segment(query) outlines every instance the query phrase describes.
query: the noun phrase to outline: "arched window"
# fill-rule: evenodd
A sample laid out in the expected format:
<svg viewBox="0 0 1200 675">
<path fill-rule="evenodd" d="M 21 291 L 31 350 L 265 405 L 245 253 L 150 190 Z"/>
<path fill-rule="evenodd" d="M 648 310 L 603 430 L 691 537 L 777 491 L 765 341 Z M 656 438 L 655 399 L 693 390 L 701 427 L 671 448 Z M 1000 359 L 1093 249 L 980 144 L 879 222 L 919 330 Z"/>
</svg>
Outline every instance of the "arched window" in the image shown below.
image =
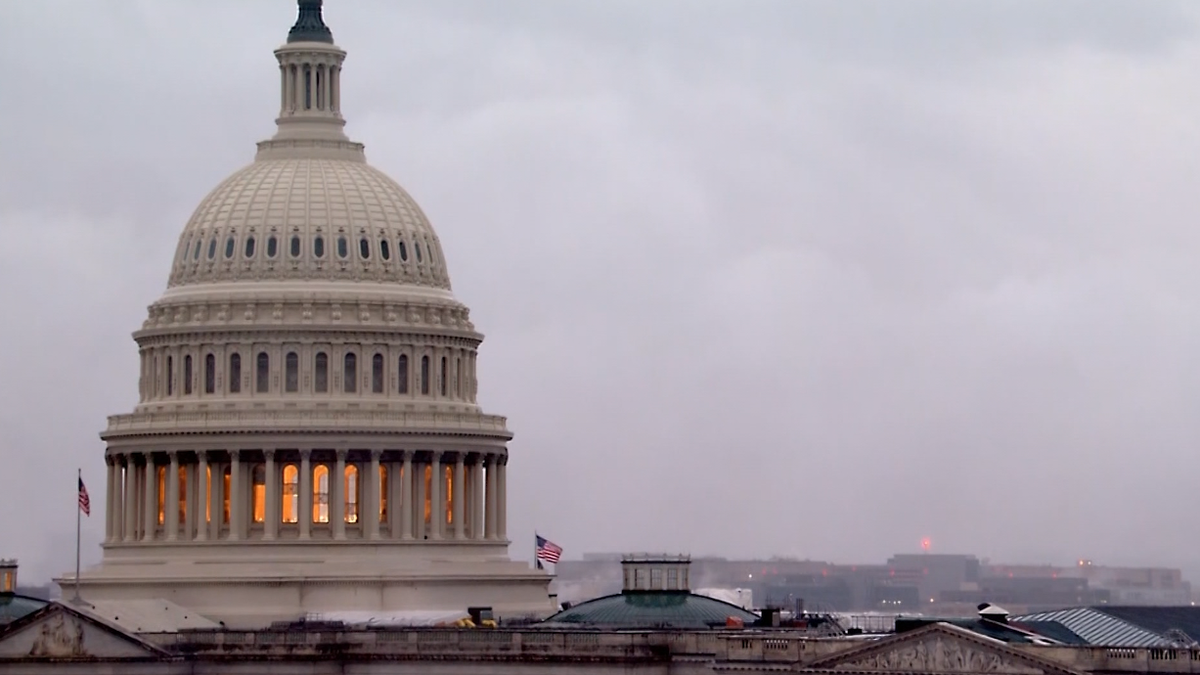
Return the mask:
<svg viewBox="0 0 1200 675">
<path fill-rule="evenodd" d="M 266 477 L 265 466 L 260 463 L 253 465 L 252 476 L 252 518 L 254 523 L 263 523 L 265 519 L 266 504 L 265 499 Z"/>
<path fill-rule="evenodd" d="M 228 525 L 231 520 L 231 466 L 225 465 L 223 472 L 222 480 L 223 488 L 222 492 L 223 498 L 223 504 L 222 523 Z"/>
<path fill-rule="evenodd" d="M 359 472 L 357 466 L 353 465 L 346 465 L 344 475 L 344 520 L 348 523 L 358 523 L 359 488 Z"/>
<path fill-rule="evenodd" d="M 400 240 L 397 244 L 398 252 L 401 262 L 406 262 L 408 259 L 408 254 L 406 245 L 404 241 Z"/>
<path fill-rule="evenodd" d="M 301 241 L 299 235 L 295 235 L 291 238 L 290 245 L 290 254 L 292 258 L 299 258 L 301 254 Z"/>
<path fill-rule="evenodd" d="M 343 382 L 345 393 L 355 393 L 357 390 L 357 364 L 356 355 L 352 352 L 344 355 Z"/>
<path fill-rule="evenodd" d="M 205 394 L 215 394 L 215 355 L 210 353 L 205 356 Z"/>
<path fill-rule="evenodd" d="M 188 498 L 187 497 L 187 479 L 188 467 L 184 466 L 179 466 L 176 478 L 178 485 L 178 499 L 177 512 L 178 522 L 181 526 L 186 523 Z"/>
<path fill-rule="evenodd" d="M 384 392 L 384 379 L 385 375 L 384 358 L 382 354 L 376 353 L 372 359 L 372 393 L 376 393 L 380 394 Z"/>
<path fill-rule="evenodd" d="M 184 395 L 189 395 L 192 393 L 193 361 L 191 355 L 185 355 L 184 360 L 183 387 L 183 391 Z"/>
<path fill-rule="evenodd" d="M 260 352 L 257 356 L 256 379 L 256 393 L 269 393 L 270 362 L 269 355 L 265 352 Z"/>
<path fill-rule="evenodd" d="M 379 519 L 380 523 L 388 523 L 388 498 L 389 478 L 386 464 L 381 464 L 379 468 L 380 475 L 379 500 Z"/>
<path fill-rule="evenodd" d="M 379 243 L 380 249 L 380 253 L 382 260 L 386 261 L 390 261 L 390 248 L 388 240 L 382 238 Z"/>
<path fill-rule="evenodd" d="M 344 259 L 348 256 L 348 244 L 345 236 L 339 236 L 336 243 L 338 257 Z"/>
<path fill-rule="evenodd" d="M 157 521 L 159 525 L 163 525 L 165 521 L 167 466 L 158 466 L 156 478 L 157 498 Z"/>
<path fill-rule="evenodd" d="M 230 393 L 240 393 L 241 383 L 241 359 L 239 353 L 234 353 L 230 355 L 229 372 L 228 377 Z"/>
<path fill-rule="evenodd" d="M 442 357 L 440 363 L 439 394 L 443 397 L 447 396 L 448 378 L 448 360 L 446 357 Z"/>
<path fill-rule="evenodd" d="M 399 355 L 398 372 L 398 394 L 407 394 L 409 391 L 409 371 L 408 356 L 404 354 Z"/>
<path fill-rule="evenodd" d="M 246 238 L 244 252 L 246 258 L 253 258 L 255 251 L 255 238 L 252 234 Z"/>
<path fill-rule="evenodd" d="M 298 392 L 298 354 L 295 352 L 288 352 L 285 358 L 285 388 L 286 392 Z"/>
<path fill-rule="evenodd" d="M 313 505 L 312 522 L 317 523 L 329 523 L 329 467 L 321 463 L 314 468 L 313 493 Z"/>
<path fill-rule="evenodd" d="M 421 382 L 421 395 L 428 395 L 430 392 L 430 384 L 429 380 L 430 374 L 429 356 L 422 356 L 421 363 L 421 370 L 420 374 Z"/>
<path fill-rule="evenodd" d="M 271 235 L 267 241 L 266 251 L 267 257 L 272 259 L 275 258 L 278 252 L 278 241 L 276 235 Z"/>
<path fill-rule="evenodd" d="M 166 358 L 166 372 L 167 386 L 166 388 L 168 396 L 172 396 L 174 391 L 174 380 L 173 357 L 169 355 Z"/>
<path fill-rule="evenodd" d="M 323 258 L 324 254 L 324 240 L 322 236 L 318 235 L 314 238 L 313 247 L 313 254 L 315 258 Z"/>
<path fill-rule="evenodd" d="M 359 249 L 360 257 L 364 260 L 369 260 L 371 251 L 370 242 L 365 236 L 360 239 L 360 251 Z"/>
<path fill-rule="evenodd" d="M 324 352 L 318 352 L 315 357 L 314 370 L 314 390 L 318 393 L 328 393 L 328 355 Z"/>
<path fill-rule="evenodd" d="M 282 486 L 281 519 L 283 523 L 297 523 L 299 511 L 299 476 L 297 466 L 293 464 L 288 464 L 283 467 L 282 476 Z"/>
</svg>

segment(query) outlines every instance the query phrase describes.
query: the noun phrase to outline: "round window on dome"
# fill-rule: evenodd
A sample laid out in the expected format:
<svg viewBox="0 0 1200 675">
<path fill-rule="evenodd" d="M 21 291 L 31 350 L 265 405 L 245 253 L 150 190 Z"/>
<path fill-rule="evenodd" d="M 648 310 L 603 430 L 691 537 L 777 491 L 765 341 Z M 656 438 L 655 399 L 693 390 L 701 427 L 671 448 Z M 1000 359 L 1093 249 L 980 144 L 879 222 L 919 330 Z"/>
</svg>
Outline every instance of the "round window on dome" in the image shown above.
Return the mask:
<svg viewBox="0 0 1200 675">
<path fill-rule="evenodd" d="M 337 254 L 339 258 L 344 258 L 348 257 L 348 243 L 346 238 L 343 236 L 338 238 L 337 243 Z"/>
<path fill-rule="evenodd" d="M 399 257 L 402 262 L 406 262 L 408 259 L 408 254 L 406 245 L 404 241 L 400 240 L 398 243 L 398 253 Z"/>
<path fill-rule="evenodd" d="M 301 253 L 301 242 L 299 236 L 292 236 L 290 243 L 290 254 L 292 258 L 299 258 Z"/>
<path fill-rule="evenodd" d="M 255 251 L 255 239 L 252 235 L 247 237 L 245 244 L 245 258 L 253 258 Z"/>
<path fill-rule="evenodd" d="M 422 263 L 422 256 L 420 244 L 419 242 L 414 242 L 414 250 L 417 263 Z"/>
<path fill-rule="evenodd" d="M 319 235 L 315 237 L 313 244 L 313 255 L 317 258 L 324 258 L 324 240 L 322 236 Z"/>
<path fill-rule="evenodd" d="M 386 261 L 390 260 L 390 249 L 389 242 L 385 239 L 380 241 L 380 253 L 382 260 Z"/>
<path fill-rule="evenodd" d="M 207 255 L 207 259 L 211 260 L 215 258 L 217 244 L 215 236 L 210 240 Z"/>
<path fill-rule="evenodd" d="M 277 250 L 278 246 L 277 237 L 272 234 L 268 239 L 266 247 L 266 254 L 268 258 L 275 258 L 277 254 Z"/>
<path fill-rule="evenodd" d="M 225 255 L 224 253 L 226 259 L 232 258 L 234 253 L 236 243 L 234 237 L 230 236 L 227 240 L 225 247 Z"/>
<path fill-rule="evenodd" d="M 360 247 L 359 251 L 360 255 L 363 260 L 369 260 L 371 251 L 369 241 L 365 236 L 360 239 Z"/>
</svg>

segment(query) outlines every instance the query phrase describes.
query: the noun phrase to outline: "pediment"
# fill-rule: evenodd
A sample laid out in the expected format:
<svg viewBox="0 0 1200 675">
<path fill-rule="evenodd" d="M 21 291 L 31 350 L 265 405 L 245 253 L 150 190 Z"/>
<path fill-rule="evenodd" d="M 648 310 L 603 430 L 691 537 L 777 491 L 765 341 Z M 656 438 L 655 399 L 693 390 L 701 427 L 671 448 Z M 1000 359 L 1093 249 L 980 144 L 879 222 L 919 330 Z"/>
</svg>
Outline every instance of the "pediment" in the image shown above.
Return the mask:
<svg viewBox="0 0 1200 675">
<path fill-rule="evenodd" d="M 60 603 L 51 604 L 4 627 L 0 632 L 0 661 L 11 659 L 84 659 L 144 659 L 166 656 L 164 651 L 138 637 Z"/>
<path fill-rule="evenodd" d="M 989 673 L 1001 675 L 1077 675 L 1075 672 L 1053 661 L 1021 652 L 1001 642 L 949 624 L 936 624 L 914 631 L 889 637 L 826 657 L 803 666 L 803 670 L 823 672 L 961 674 Z"/>
</svg>

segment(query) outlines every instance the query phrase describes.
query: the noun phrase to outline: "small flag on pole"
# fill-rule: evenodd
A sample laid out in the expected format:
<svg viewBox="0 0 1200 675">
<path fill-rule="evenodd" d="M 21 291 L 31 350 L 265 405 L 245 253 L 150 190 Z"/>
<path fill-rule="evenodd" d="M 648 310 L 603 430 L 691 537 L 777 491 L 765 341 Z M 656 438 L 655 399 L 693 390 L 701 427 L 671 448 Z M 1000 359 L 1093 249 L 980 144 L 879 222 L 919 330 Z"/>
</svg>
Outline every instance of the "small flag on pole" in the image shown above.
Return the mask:
<svg viewBox="0 0 1200 675">
<path fill-rule="evenodd" d="M 88 493 L 81 476 L 78 481 L 78 501 L 79 509 L 86 515 L 90 517 L 90 501 Z"/>
<path fill-rule="evenodd" d="M 553 564 L 557 564 L 563 551 L 561 547 L 535 533 L 536 541 L 536 558 Z"/>
</svg>

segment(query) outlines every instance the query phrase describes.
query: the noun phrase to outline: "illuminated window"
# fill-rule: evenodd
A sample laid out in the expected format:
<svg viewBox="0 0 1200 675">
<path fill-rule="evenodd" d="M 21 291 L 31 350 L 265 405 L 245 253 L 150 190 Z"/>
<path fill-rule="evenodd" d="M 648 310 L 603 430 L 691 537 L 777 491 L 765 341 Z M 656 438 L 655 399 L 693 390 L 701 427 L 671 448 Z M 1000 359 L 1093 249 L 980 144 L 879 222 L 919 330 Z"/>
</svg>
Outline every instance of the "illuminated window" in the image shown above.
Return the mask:
<svg viewBox="0 0 1200 675">
<path fill-rule="evenodd" d="M 298 392 L 298 354 L 295 352 L 289 352 L 285 358 L 285 392 Z"/>
<path fill-rule="evenodd" d="M 178 523 L 185 523 L 187 514 L 187 467 L 180 466 L 177 473 L 178 491 Z"/>
<path fill-rule="evenodd" d="M 212 470 L 210 466 L 206 468 L 206 482 L 207 490 L 204 496 L 205 502 L 205 523 L 211 523 L 212 479 Z"/>
<path fill-rule="evenodd" d="M 299 510 L 299 491 L 298 470 L 295 464 L 289 464 L 284 466 L 282 474 L 283 479 L 281 508 L 282 522 L 287 523 L 297 523 Z"/>
<path fill-rule="evenodd" d="M 14 593 L 15 591 L 13 576 L 11 572 L 5 571 L 2 575 L 0 586 L 0 593 Z"/>
<path fill-rule="evenodd" d="M 430 392 L 429 374 L 430 365 L 428 356 L 423 356 L 421 360 L 421 371 L 420 375 L 421 379 L 421 395 L 428 395 Z"/>
<path fill-rule="evenodd" d="M 443 522 L 448 523 L 453 523 L 453 500 L 454 496 L 453 473 L 453 467 L 448 465 L 444 467 L 445 477 L 445 481 L 444 493 L 446 496 L 446 511 L 444 515 Z"/>
<path fill-rule="evenodd" d="M 183 390 L 184 395 L 190 395 L 192 391 L 193 361 L 191 355 L 186 355 L 184 359 Z"/>
<path fill-rule="evenodd" d="M 265 466 L 262 464 L 254 464 L 252 472 L 252 514 L 253 522 L 257 523 L 261 523 L 265 521 L 265 508 L 266 504 L 265 497 L 266 479 Z"/>
<path fill-rule="evenodd" d="M 403 394 L 407 394 L 409 390 L 409 368 L 407 355 L 403 354 L 399 356 L 398 375 L 398 393 Z"/>
<path fill-rule="evenodd" d="M 234 353 L 230 355 L 229 372 L 228 376 L 230 393 L 239 393 L 241 382 L 241 363 L 240 354 Z"/>
<path fill-rule="evenodd" d="M 431 510 L 431 490 L 432 466 L 425 466 L 420 478 L 424 485 L 424 506 L 422 516 L 423 520 L 427 525 L 430 521 Z"/>
<path fill-rule="evenodd" d="M 315 357 L 314 370 L 314 390 L 318 393 L 324 393 L 328 392 L 328 357 L 326 353 L 322 352 L 318 352 Z"/>
<path fill-rule="evenodd" d="M 165 521 L 166 480 L 167 470 L 165 466 L 158 466 L 156 480 L 157 500 L 157 521 L 159 525 L 163 525 Z"/>
<path fill-rule="evenodd" d="M 270 358 L 266 352 L 259 352 L 257 356 L 256 375 L 256 393 L 269 393 Z"/>
<path fill-rule="evenodd" d="M 205 394 L 215 394 L 215 357 L 212 353 L 205 355 Z"/>
<path fill-rule="evenodd" d="M 223 513 L 222 522 L 228 525 L 231 521 L 231 467 L 225 466 L 223 474 Z"/>
<path fill-rule="evenodd" d="M 381 523 L 388 523 L 388 493 L 389 481 L 387 465 L 381 463 L 380 468 L 380 485 L 379 489 L 380 501 L 379 519 Z"/>
<path fill-rule="evenodd" d="M 312 518 L 314 523 L 329 523 L 329 468 L 322 464 L 314 467 L 313 494 L 313 511 Z"/>
<path fill-rule="evenodd" d="M 384 393 L 384 358 L 382 354 L 376 353 L 372 358 L 372 393 Z"/>
<path fill-rule="evenodd" d="M 357 365 L 356 354 L 352 353 L 347 353 L 344 357 L 343 380 L 344 393 L 355 393 L 357 390 L 356 386 L 357 380 Z"/>
<path fill-rule="evenodd" d="M 357 466 L 353 465 L 349 465 L 345 467 L 344 476 L 344 516 L 345 522 L 352 523 L 358 523 L 359 483 L 359 472 Z"/>
</svg>

